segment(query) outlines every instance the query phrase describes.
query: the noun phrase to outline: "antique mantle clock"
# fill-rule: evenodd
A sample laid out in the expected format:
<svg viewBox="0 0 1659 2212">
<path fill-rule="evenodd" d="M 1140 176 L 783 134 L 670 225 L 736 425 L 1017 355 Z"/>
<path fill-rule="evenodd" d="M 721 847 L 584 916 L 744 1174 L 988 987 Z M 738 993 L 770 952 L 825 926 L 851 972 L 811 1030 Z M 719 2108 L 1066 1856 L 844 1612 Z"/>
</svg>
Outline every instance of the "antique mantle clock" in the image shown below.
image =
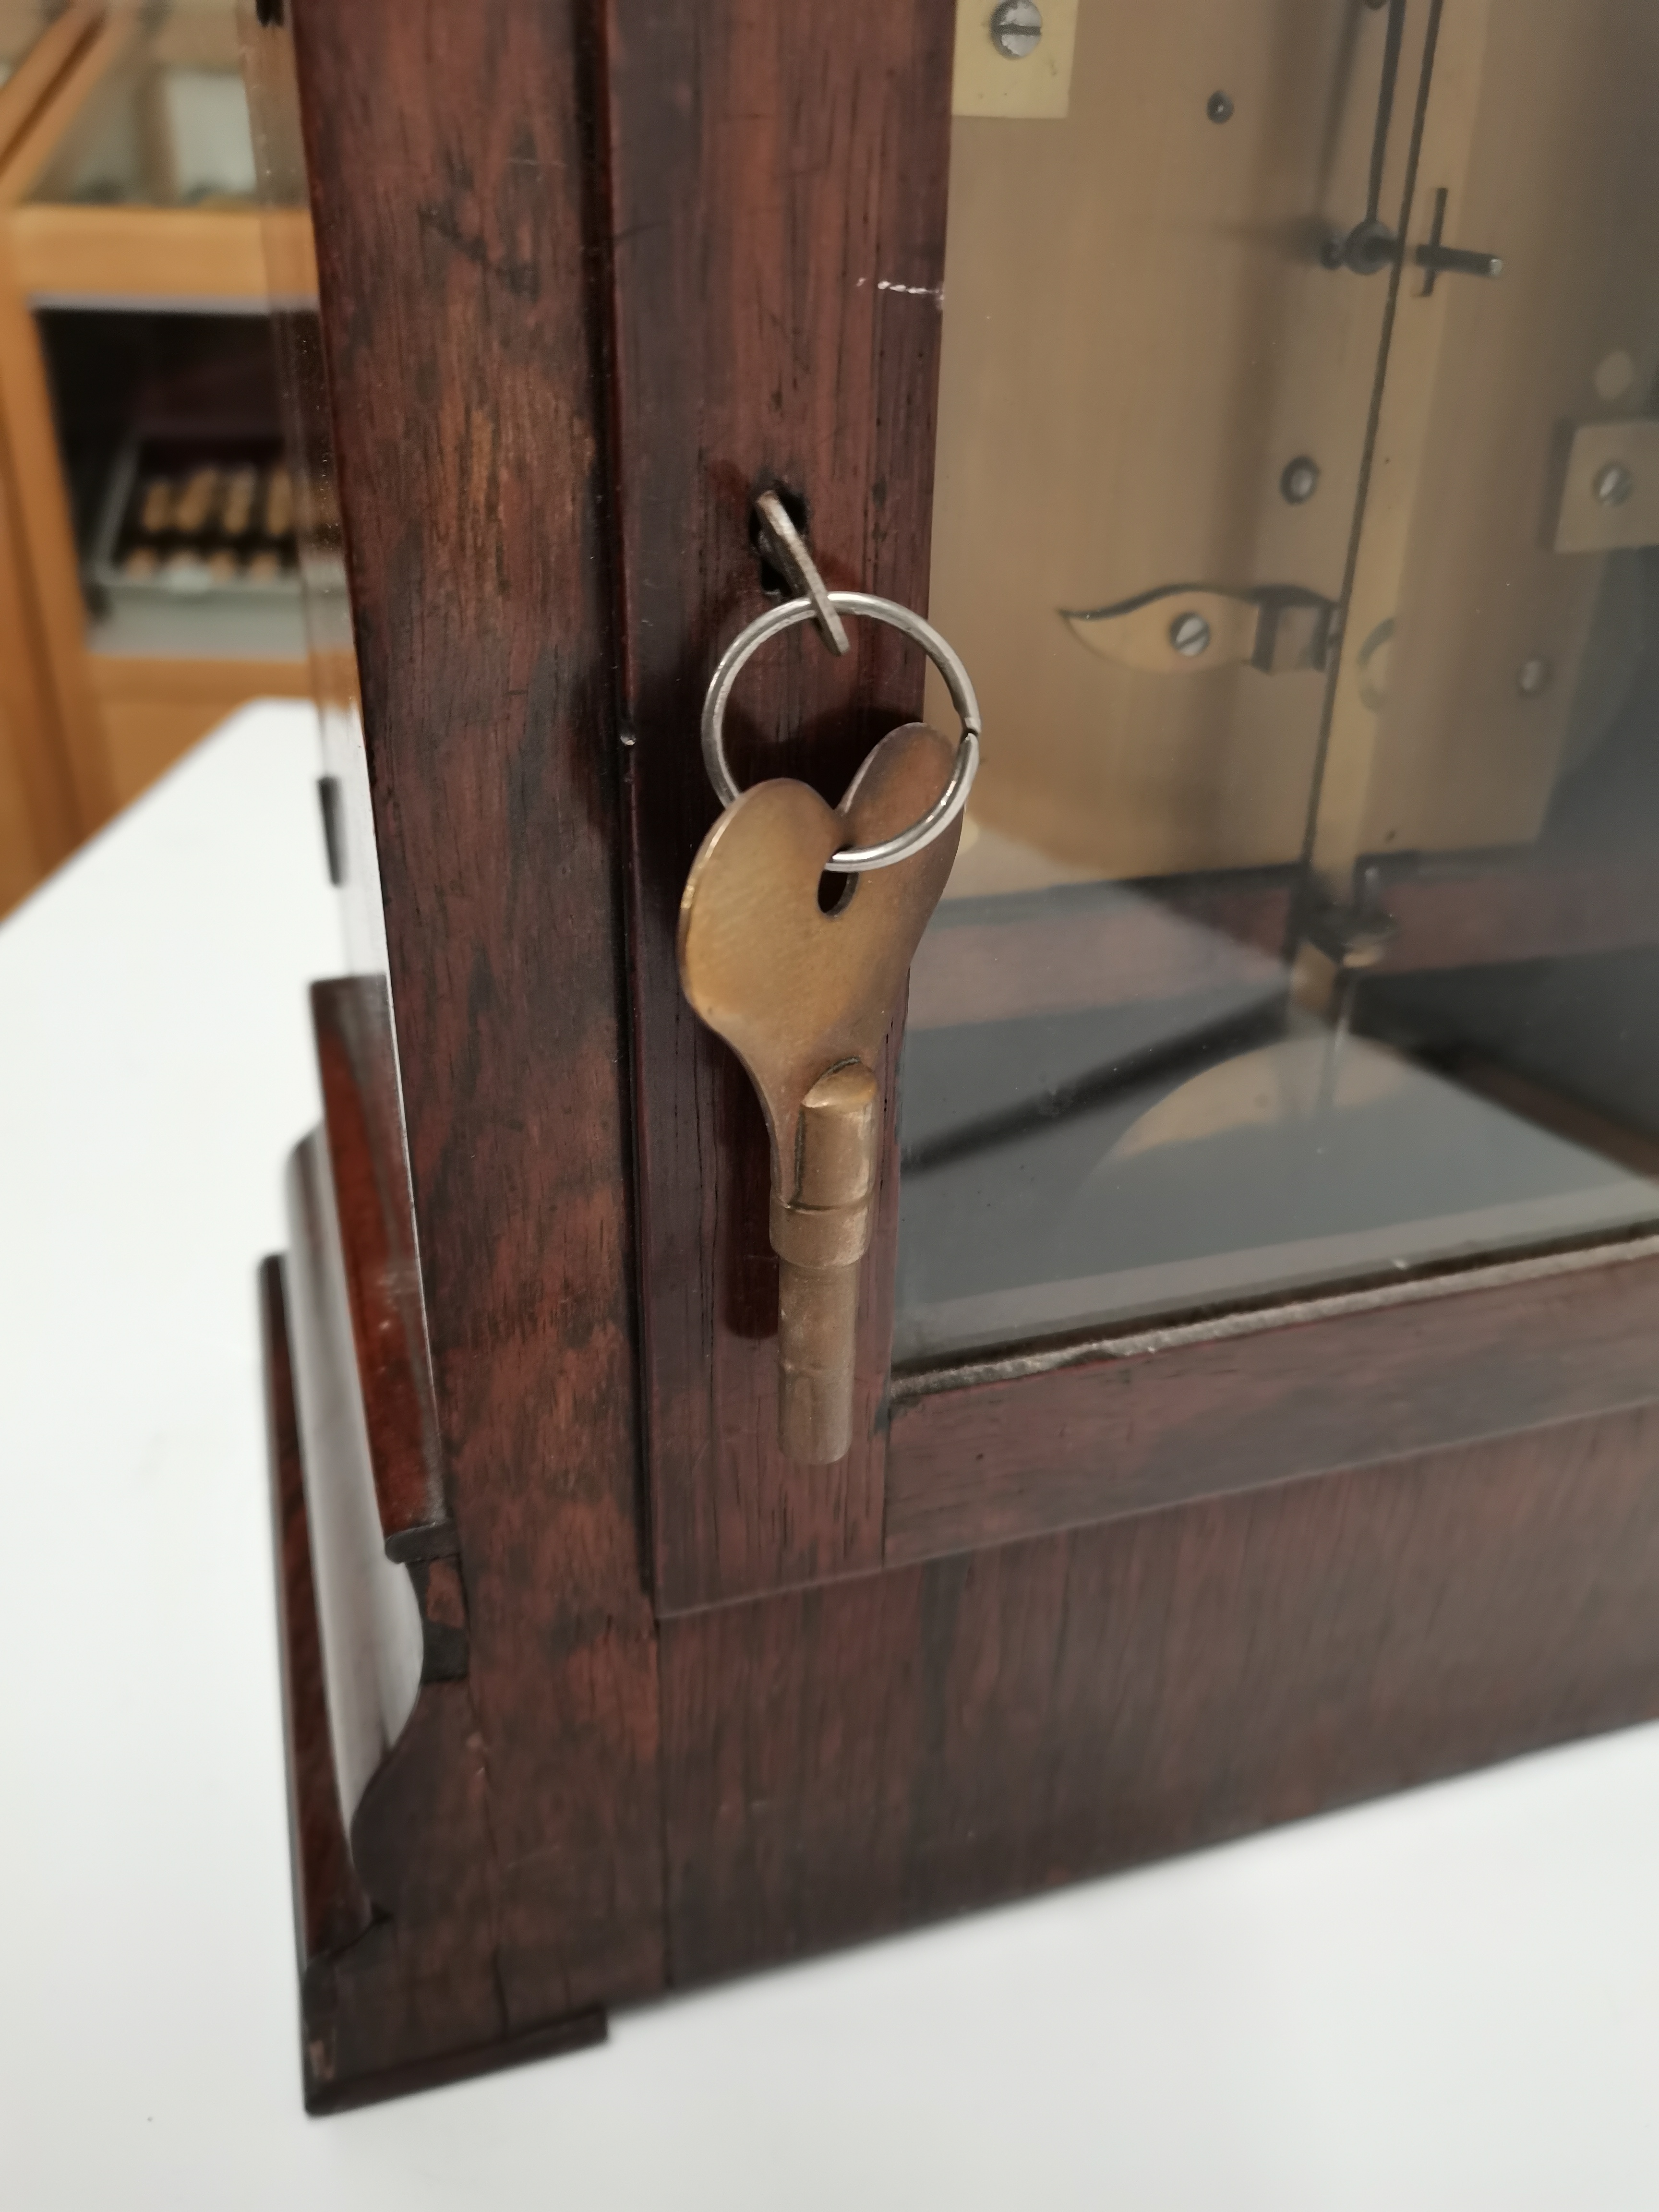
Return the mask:
<svg viewBox="0 0 1659 2212">
<path fill-rule="evenodd" d="M 320 2109 L 591 2040 L 611 2006 L 1247 1831 L 1659 1711 L 1659 9 L 1615 0 L 258 0 L 244 44 L 270 204 L 311 210 L 319 289 L 281 319 L 295 454 L 314 497 L 307 561 L 348 971 L 313 993 L 325 1121 L 290 1166 L 290 1248 L 264 1271 L 308 2100 Z"/>
</svg>

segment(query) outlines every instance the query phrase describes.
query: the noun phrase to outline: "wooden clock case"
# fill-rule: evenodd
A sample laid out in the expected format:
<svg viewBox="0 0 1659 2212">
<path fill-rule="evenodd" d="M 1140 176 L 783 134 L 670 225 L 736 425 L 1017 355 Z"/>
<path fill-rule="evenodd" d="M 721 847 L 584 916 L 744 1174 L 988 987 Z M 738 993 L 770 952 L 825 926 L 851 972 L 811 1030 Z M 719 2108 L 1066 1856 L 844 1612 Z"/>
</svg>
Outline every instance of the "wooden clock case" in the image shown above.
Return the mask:
<svg viewBox="0 0 1659 2212">
<path fill-rule="evenodd" d="M 675 902 L 714 805 L 695 743 L 700 693 L 717 649 L 765 601 L 748 517 L 758 487 L 793 487 L 829 581 L 927 605 L 955 9 L 945 0 L 762 8 L 741 0 L 289 0 L 256 35 L 292 44 L 304 128 L 388 967 L 315 992 L 325 1125 L 295 1167 L 291 1251 L 264 1268 L 307 2102 L 319 2111 L 592 2040 L 610 2008 L 1304 1815 L 1659 1711 L 1659 1243 L 1641 1235 L 889 1378 L 896 1171 L 892 1144 L 861 1322 L 860 1442 L 836 1468 L 794 1468 L 774 1448 L 764 1141 L 741 1073 L 684 1006 L 672 963 Z M 878 636 L 842 665 L 800 653 L 755 677 L 749 750 L 833 788 L 878 733 L 921 708 L 920 669 Z"/>
</svg>

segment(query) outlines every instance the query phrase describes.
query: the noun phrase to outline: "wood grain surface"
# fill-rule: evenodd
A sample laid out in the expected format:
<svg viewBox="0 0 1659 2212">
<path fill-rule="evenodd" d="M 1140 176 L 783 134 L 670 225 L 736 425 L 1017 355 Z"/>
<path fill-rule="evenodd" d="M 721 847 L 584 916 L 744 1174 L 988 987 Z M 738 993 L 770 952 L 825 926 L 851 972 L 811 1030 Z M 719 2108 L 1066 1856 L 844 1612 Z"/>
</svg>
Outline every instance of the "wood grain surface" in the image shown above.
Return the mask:
<svg viewBox="0 0 1659 2212">
<path fill-rule="evenodd" d="M 421 2085 L 462 2050 L 461 2072 L 504 2060 L 480 2057 L 501 2039 L 500 2004 L 487 1951 L 477 1941 L 478 1916 L 487 1910 L 488 1858 L 477 1819 L 478 1759 L 465 1745 L 477 1733 L 464 1684 L 424 1691 L 410 1729 L 349 1838 L 342 1809 L 326 1707 L 321 1632 L 309 1539 L 283 1262 L 272 1258 L 261 1266 L 259 1288 L 277 1584 L 296 1937 L 301 1998 L 301 2072 L 307 2108 L 320 2112 Z M 375 1913 L 360 1867 L 400 1910 L 397 1921 Z M 419 1896 L 421 1877 L 442 1883 L 442 1899 Z M 432 1756 L 445 1729 L 461 1741 L 437 1746 L 448 1758 Z"/>
<path fill-rule="evenodd" d="M 655 1589 L 664 1612 L 870 1566 L 879 1558 L 884 1446 L 878 1419 L 890 1332 L 896 1207 L 890 1060 L 885 1072 L 887 1163 L 862 1292 L 854 1449 L 836 1468 L 804 1469 L 783 1461 L 775 1445 L 776 1269 L 767 1233 L 768 1147 L 762 1116 L 740 1066 L 684 1004 L 674 961 L 674 918 L 690 863 L 717 809 L 696 745 L 701 698 L 720 649 L 766 604 L 749 526 L 753 496 L 776 483 L 804 501 L 812 553 L 831 587 L 860 587 L 926 610 L 954 9 L 946 0 L 854 0 L 836 9 L 773 9 L 746 0 L 608 0 L 623 725 L 631 738 L 634 1005 Z M 746 671 L 729 720 L 735 774 L 799 775 L 834 801 L 875 739 L 921 709 L 923 665 L 918 651 L 864 623 L 847 661 L 832 661 L 817 639 L 797 629 Z"/>
<path fill-rule="evenodd" d="M 686 1982 L 772 1962 L 1243 1832 L 1659 1712 L 1659 1413 L 1648 1408 L 1268 1490 L 664 1624 L 664 1717 L 674 1978 Z"/>
<path fill-rule="evenodd" d="M 432 1723 L 412 1800 L 433 1807 L 434 1850 L 454 1838 L 449 1881 L 411 1905 L 395 1944 L 404 2021 L 380 2065 L 494 2044 L 659 1984 L 664 1972 L 656 1663 L 641 1550 L 622 1048 L 617 822 L 591 277 L 598 246 L 583 113 L 584 15 L 568 3 L 459 10 L 434 0 L 307 0 L 293 15 L 348 562 L 441 1443 L 471 1634 L 470 1674 L 421 1703 Z M 374 2033 L 337 2036 L 337 2080 L 372 2063 Z"/>
<path fill-rule="evenodd" d="M 275 1256 L 261 1264 L 259 1300 L 281 1649 L 297 1948 L 302 1973 L 314 1957 L 344 1948 L 368 1925 L 371 1909 L 351 1862 L 336 1784 L 328 1731 L 317 1604 L 307 1523 L 283 1261 Z"/>
<path fill-rule="evenodd" d="M 1659 1397 L 1659 1251 L 1649 1239 L 1535 1265 L 1472 1270 L 1423 1285 L 1267 1310 L 1245 1325 L 1152 1331 L 1055 1370 L 900 1398 L 890 1447 L 885 1557 L 890 1564 L 919 1559 L 1650 1402 Z"/>
<path fill-rule="evenodd" d="M 455 1536 L 444 1496 L 441 1455 L 388 994 L 383 977 L 362 975 L 316 983 L 311 992 L 313 1021 L 359 1382 L 362 1388 L 377 1503 L 388 1554 L 401 1560 L 453 1553 Z"/>
</svg>

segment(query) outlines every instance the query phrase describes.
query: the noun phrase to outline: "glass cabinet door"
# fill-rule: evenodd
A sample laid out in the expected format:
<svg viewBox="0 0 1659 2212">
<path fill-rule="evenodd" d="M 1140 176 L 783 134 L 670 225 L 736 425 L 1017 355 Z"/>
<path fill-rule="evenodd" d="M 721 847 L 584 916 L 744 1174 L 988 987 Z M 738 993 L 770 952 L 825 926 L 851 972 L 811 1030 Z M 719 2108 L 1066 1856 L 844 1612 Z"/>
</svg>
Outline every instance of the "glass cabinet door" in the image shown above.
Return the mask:
<svg viewBox="0 0 1659 2212">
<path fill-rule="evenodd" d="M 1658 1220 L 1659 665 L 1654 653 L 1659 532 L 1659 17 L 1639 0 L 1118 0 L 998 8 L 963 0 L 957 16 L 930 617 L 967 653 L 985 712 L 984 761 L 951 881 L 915 967 L 901 1079 L 902 1177 L 895 1363 L 913 1367 L 1163 1317 L 1626 1233 Z"/>
</svg>

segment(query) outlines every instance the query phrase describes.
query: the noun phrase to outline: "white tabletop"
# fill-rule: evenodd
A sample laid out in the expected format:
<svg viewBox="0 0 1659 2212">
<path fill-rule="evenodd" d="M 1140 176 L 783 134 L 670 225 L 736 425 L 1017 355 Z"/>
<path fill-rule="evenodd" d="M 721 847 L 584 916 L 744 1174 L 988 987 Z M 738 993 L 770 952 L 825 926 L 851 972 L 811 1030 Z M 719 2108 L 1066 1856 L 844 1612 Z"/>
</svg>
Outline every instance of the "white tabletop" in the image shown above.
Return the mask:
<svg viewBox="0 0 1659 2212">
<path fill-rule="evenodd" d="M 614 2018 L 608 2047 L 343 2117 L 302 2116 L 253 1264 L 282 1240 L 277 1177 L 287 1147 L 317 1114 L 302 988 L 342 960 L 315 810 L 316 742 L 307 709 L 266 705 L 240 714 L 0 928 L 0 1474 L 4 1486 L 6 1662 L 0 1697 L 0 2200 L 13 2212 L 81 2206 L 103 2212 L 423 2212 L 426 2207 L 832 2208 L 1123 2208 L 1123 2212 L 1516 2212 L 1659 2207 L 1659 1729 L 1644 1729 L 951 1926 Z"/>
</svg>

